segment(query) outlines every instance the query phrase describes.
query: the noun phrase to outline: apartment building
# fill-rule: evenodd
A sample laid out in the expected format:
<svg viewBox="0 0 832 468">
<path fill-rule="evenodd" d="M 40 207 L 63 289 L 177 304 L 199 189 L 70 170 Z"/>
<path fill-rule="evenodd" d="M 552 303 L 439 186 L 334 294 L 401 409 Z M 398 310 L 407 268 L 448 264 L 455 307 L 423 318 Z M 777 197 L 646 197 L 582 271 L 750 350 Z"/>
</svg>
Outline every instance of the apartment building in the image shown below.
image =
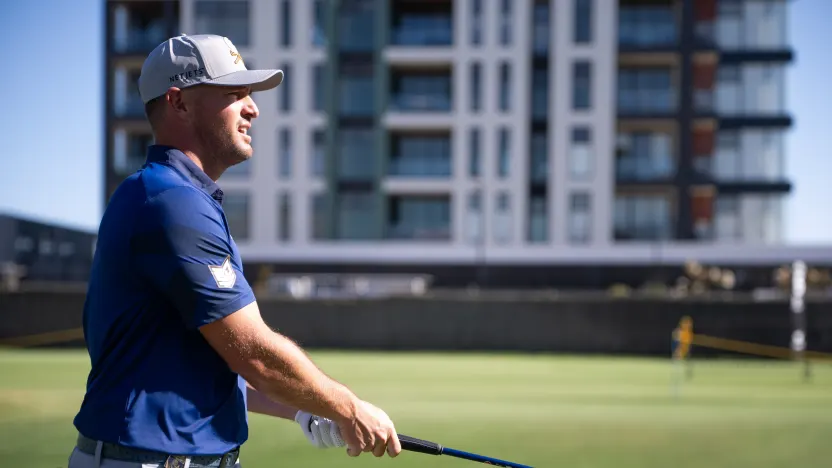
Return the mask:
<svg viewBox="0 0 832 468">
<path fill-rule="evenodd" d="M 230 37 L 250 67 L 280 67 L 287 75 L 280 88 L 255 95 L 261 114 L 252 129 L 255 158 L 231 169 L 218 181 L 226 193 L 224 208 L 245 261 L 253 265 L 275 265 L 283 271 L 404 271 L 436 274 L 439 284 L 547 285 L 602 286 L 615 281 L 642 281 L 659 263 L 677 267 L 690 258 L 708 263 L 776 265 L 794 259 L 795 251 L 779 245 L 783 229 L 783 200 L 792 188 L 784 173 L 784 136 L 793 124 L 785 101 L 786 73 L 794 55 L 787 40 L 787 0 L 182 0 L 107 2 L 106 194 L 144 162 L 145 148 L 152 140 L 135 84 L 145 54 L 169 35 L 211 33 Z"/>
</svg>

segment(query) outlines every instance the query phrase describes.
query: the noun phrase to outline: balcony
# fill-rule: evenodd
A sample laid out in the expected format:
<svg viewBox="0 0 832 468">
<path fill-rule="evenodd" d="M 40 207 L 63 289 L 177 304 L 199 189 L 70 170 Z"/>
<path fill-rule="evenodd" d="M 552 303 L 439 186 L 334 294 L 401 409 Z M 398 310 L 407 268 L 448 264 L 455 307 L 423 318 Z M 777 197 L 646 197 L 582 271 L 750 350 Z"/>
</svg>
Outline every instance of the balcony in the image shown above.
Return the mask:
<svg viewBox="0 0 832 468">
<path fill-rule="evenodd" d="M 677 168 L 673 154 L 673 138 L 669 133 L 639 131 L 628 133 L 620 133 L 617 138 L 616 153 L 616 182 L 623 184 L 654 183 L 667 183 L 675 176 Z"/>
<path fill-rule="evenodd" d="M 390 158 L 388 164 L 388 175 L 395 177 L 422 178 L 449 178 L 452 172 L 451 137 L 449 133 L 439 134 L 418 134 L 414 133 L 394 135 L 391 140 Z"/>
<path fill-rule="evenodd" d="M 677 91 L 669 89 L 638 89 L 634 90 L 619 90 L 617 102 L 619 116 L 628 116 L 649 118 L 650 117 L 665 117 L 677 111 L 676 99 Z"/>
<path fill-rule="evenodd" d="M 165 3 L 160 1 L 149 1 L 147 2 L 131 2 L 114 5 L 109 10 L 111 21 L 110 45 L 114 53 L 128 55 L 145 55 L 168 37 L 173 25 L 177 23 L 176 14 L 177 5 L 170 9 L 166 9 Z"/>
<path fill-rule="evenodd" d="M 405 240 L 447 241 L 451 239 L 451 205 L 449 196 L 391 196 L 388 200 L 388 207 L 386 237 L 390 239 Z"/>
<path fill-rule="evenodd" d="M 674 11 L 671 6 L 623 6 L 619 9 L 618 40 L 620 50 L 629 51 L 651 51 L 658 50 L 665 51 L 673 49 L 678 43 L 679 30 L 676 23 Z"/>
<path fill-rule="evenodd" d="M 678 95 L 677 90 L 673 88 L 673 72 L 671 67 L 657 67 L 620 67 L 618 75 L 618 82 L 617 103 L 619 116 L 630 116 L 642 118 L 657 118 L 667 117 L 677 111 L 677 105 Z"/>
<path fill-rule="evenodd" d="M 391 45 L 409 47 L 424 47 L 451 46 L 453 42 L 453 31 L 452 2 L 448 1 L 432 2 L 421 2 L 405 0 L 393 2 L 391 15 L 392 21 L 389 41 Z"/>
<path fill-rule="evenodd" d="M 550 13 L 549 1 L 535 1 L 533 8 L 532 41 L 532 48 L 534 56 L 546 56 L 549 51 L 549 45 L 551 38 Z"/>
<path fill-rule="evenodd" d="M 452 80 L 450 69 L 436 69 L 434 70 L 393 70 L 391 78 L 391 96 L 389 104 L 390 110 L 398 112 L 449 112 L 452 107 L 452 96 L 451 92 Z"/>
</svg>

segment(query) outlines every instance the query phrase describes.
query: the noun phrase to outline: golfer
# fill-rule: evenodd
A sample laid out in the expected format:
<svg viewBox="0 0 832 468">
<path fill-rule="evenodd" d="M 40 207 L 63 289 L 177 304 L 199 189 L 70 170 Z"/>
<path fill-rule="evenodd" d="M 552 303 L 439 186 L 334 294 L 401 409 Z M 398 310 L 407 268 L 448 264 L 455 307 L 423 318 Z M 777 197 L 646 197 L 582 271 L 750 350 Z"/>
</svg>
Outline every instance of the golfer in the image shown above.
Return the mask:
<svg viewBox="0 0 832 468">
<path fill-rule="evenodd" d="M 284 78 L 282 70 L 249 70 L 229 38 L 213 35 L 179 35 L 157 45 L 143 64 L 138 86 L 156 142 L 147 149 L 147 163 L 118 187 L 103 214 L 83 315 L 84 332 L 91 363 L 84 398 L 73 423 L 80 434 L 69 458 L 69 468 L 165 468 L 240 467 L 240 448 L 248 438 L 247 411 L 295 421 L 311 444 L 317 447 L 345 447 L 350 457 L 364 452 L 395 457 L 402 451 L 394 425 L 384 411 L 358 398 L 348 388 L 325 375 L 294 342 L 270 329 L 262 319 L 253 293 L 243 274 L 241 259 L 222 209 L 223 192 L 216 182 L 226 169 L 252 158 L 251 138 L 247 133 L 259 112 L 251 93 L 276 88 Z"/>
</svg>

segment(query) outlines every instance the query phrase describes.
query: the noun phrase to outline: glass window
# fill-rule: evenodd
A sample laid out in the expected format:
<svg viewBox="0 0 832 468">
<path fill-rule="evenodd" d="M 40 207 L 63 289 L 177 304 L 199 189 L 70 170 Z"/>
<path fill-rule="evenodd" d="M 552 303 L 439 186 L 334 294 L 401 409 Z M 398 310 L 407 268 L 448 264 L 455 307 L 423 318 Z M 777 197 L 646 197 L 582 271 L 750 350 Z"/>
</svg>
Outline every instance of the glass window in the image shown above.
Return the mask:
<svg viewBox="0 0 832 468">
<path fill-rule="evenodd" d="M 280 29 L 280 46 L 287 47 L 291 46 L 292 26 L 292 19 L 291 4 L 290 0 L 282 0 L 280 4 L 280 9 L 279 11 L 281 28 Z"/>
<path fill-rule="evenodd" d="M 481 97 L 482 93 L 481 84 L 482 80 L 481 73 L 481 67 L 480 63 L 476 62 L 470 65 L 470 109 L 475 112 L 481 110 Z"/>
<path fill-rule="evenodd" d="M 588 243 L 591 237 L 591 195 L 587 192 L 572 192 L 570 196 L 569 226 L 568 228 L 570 243 Z"/>
<path fill-rule="evenodd" d="M 339 80 L 340 108 L 340 116 L 359 117 L 366 117 L 373 116 L 375 112 L 375 89 L 372 68 L 364 65 L 346 65 L 342 68 Z"/>
<path fill-rule="evenodd" d="M 532 45 L 534 53 L 539 54 L 543 54 L 547 53 L 549 49 L 550 33 L 550 21 L 549 0 L 543 1 L 535 1 L 533 8 Z"/>
<path fill-rule="evenodd" d="M 338 154 L 338 167 L 340 180 L 373 180 L 377 169 L 376 159 L 375 136 L 373 128 L 342 128 L 338 133 L 338 143 L 336 147 Z"/>
<path fill-rule="evenodd" d="M 354 52 L 368 52 L 374 50 L 376 29 L 375 20 L 375 0 L 343 0 L 340 4 L 338 18 L 338 43 L 341 51 Z"/>
<path fill-rule="evenodd" d="M 497 174 L 499 178 L 506 178 L 510 176 L 511 158 L 511 136 L 509 128 L 500 128 L 498 135 L 498 161 Z"/>
<path fill-rule="evenodd" d="M 671 207 L 669 198 L 662 195 L 645 195 L 617 195 L 615 203 L 615 212 L 614 219 L 616 240 L 663 240 L 672 238 L 672 228 Z"/>
<path fill-rule="evenodd" d="M 480 191 L 476 190 L 468 194 L 467 200 L 466 221 L 465 225 L 466 229 L 466 238 L 470 244 L 479 244 L 483 239 L 483 218 L 482 195 Z"/>
<path fill-rule="evenodd" d="M 285 192 L 280 194 L 278 201 L 278 239 L 285 242 L 291 240 L 291 194 Z"/>
<path fill-rule="evenodd" d="M 393 147 L 388 166 L 388 175 L 395 176 L 424 177 L 447 177 L 451 175 L 451 142 L 450 135 L 437 135 L 433 136 L 421 135 L 407 135 L 393 137 L 392 142 Z"/>
<path fill-rule="evenodd" d="M 718 240 L 738 240 L 742 238 L 743 231 L 742 228 L 742 220 L 740 210 L 740 201 L 739 197 L 730 195 L 721 195 L 716 198 L 715 209 L 715 226 L 716 236 Z"/>
<path fill-rule="evenodd" d="M 499 89 L 499 109 L 505 112 L 510 110 L 511 104 L 511 70 L 508 62 L 501 62 L 499 66 L 499 78 L 500 82 Z"/>
<path fill-rule="evenodd" d="M 494 238 L 496 243 L 501 244 L 511 243 L 512 237 L 513 222 L 511 214 L 511 198 L 510 193 L 504 191 L 496 194 L 495 212 L 494 221 Z"/>
<path fill-rule="evenodd" d="M 363 240 L 376 238 L 377 210 L 376 195 L 371 192 L 364 192 L 344 191 L 339 193 L 337 218 L 339 239 L 352 240 Z"/>
<path fill-rule="evenodd" d="M 529 221 L 527 234 L 529 243 L 545 243 L 548 238 L 548 223 L 547 200 L 545 195 L 533 195 L 529 201 Z"/>
<path fill-rule="evenodd" d="M 390 198 L 388 222 L 388 237 L 395 239 L 437 239 L 446 240 L 450 239 L 451 213 L 450 196 L 395 196 Z"/>
<path fill-rule="evenodd" d="M 311 44 L 316 48 L 322 48 L 326 46 L 326 14 L 328 10 L 327 5 L 324 4 L 324 0 L 315 0 L 311 3 L 313 10 L 313 25 L 310 33 L 311 37 Z"/>
<path fill-rule="evenodd" d="M 311 231 L 312 239 L 317 240 L 325 239 L 327 236 L 327 216 L 326 195 L 322 193 L 317 193 L 312 195 L 311 200 Z"/>
<path fill-rule="evenodd" d="M 744 89 L 742 81 L 742 70 L 739 66 L 729 65 L 722 65 L 717 70 L 717 108 L 720 113 L 733 114 L 737 114 L 743 112 L 743 97 Z"/>
<path fill-rule="evenodd" d="M 252 30 L 249 17 L 250 1 L 242 0 L 195 0 L 194 5 L 194 34 L 213 34 L 228 37 L 237 48 L 250 46 L 250 31 Z"/>
<path fill-rule="evenodd" d="M 292 64 L 284 62 L 279 68 L 284 71 L 284 78 L 281 84 L 278 88 L 279 104 L 279 109 L 283 112 L 290 112 L 292 108 L 292 92 L 291 77 L 293 76 L 292 71 Z"/>
<path fill-rule="evenodd" d="M 544 119 L 548 116 L 549 100 L 549 91 L 548 87 L 549 81 L 549 73 L 547 67 L 534 67 L 532 74 L 532 89 L 531 98 L 532 114 L 533 118 Z"/>
<path fill-rule="evenodd" d="M 717 15 L 717 38 L 720 47 L 728 49 L 736 49 L 742 47 L 746 41 L 742 40 L 745 33 L 743 21 L 742 3 L 738 1 L 720 1 L 717 6 L 718 10 Z"/>
<path fill-rule="evenodd" d="M 623 112 L 634 113 L 671 112 L 676 109 L 675 93 L 672 87 L 671 69 L 663 68 L 621 68 L 618 74 L 618 109 Z"/>
<path fill-rule="evenodd" d="M 587 43 L 592 41 L 592 0 L 575 0 L 574 9 L 575 18 L 574 19 L 574 43 Z"/>
<path fill-rule="evenodd" d="M 313 83 L 312 90 L 312 110 L 319 112 L 325 111 L 324 96 L 326 86 L 325 63 L 317 63 L 312 66 Z"/>
<path fill-rule="evenodd" d="M 470 40 L 471 45 L 477 46 L 481 44 L 483 40 L 482 15 L 482 0 L 471 0 L 470 5 L 471 5 Z"/>
<path fill-rule="evenodd" d="M 618 178 L 628 180 L 649 180 L 670 178 L 675 172 L 675 160 L 672 145 L 672 139 L 669 134 L 648 132 L 634 132 L 620 135 L 619 140 L 621 144 L 619 145 L 616 158 L 616 172 Z"/>
<path fill-rule="evenodd" d="M 468 172 L 470 177 L 475 178 L 480 175 L 481 159 L 481 146 L 480 141 L 481 137 L 479 128 L 472 128 L 469 133 L 469 168 Z"/>
<path fill-rule="evenodd" d="M 741 178 L 742 168 L 742 151 L 740 134 L 735 131 L 728 131 L 722 130 L 717 135 L 715 162 L 717 178 L 728 180 Z"/>
<path fill-rule="evenodd" d="M 531 150 L 530 173 L 530 177 L 533 182 L 545 182 L 548 178 L 548 134 L 544 131 L 534 131 L 531 136 Z"/>
<path fill-rule="evenodd" d="M 223 197 L 222 207 L 229 227 L 229 231 L 232 237 L 237 241 L 245 241 L 249 240 L 250 209 L 250 198 L 247 193 L 231 192 L 226 192 Z"/>
<path fill-rule="evenodd" d="M 570 175 L 575 180 L 587 179 L 591 176 L 594 165 L 594 154 L 592 140 L 592 133 L 590 128 L 581 126 L 572 129 L 569 161 Z"/>
<path fill-rule="evenodd" d="M 442 3 L 434 3 L 429 6 L 419 4 L 415 2 L 391 2 L 392 27 L 390 33 L 390 42 L 397 45 L 424 46 L 451 45 L 453 40 L 452 2 Z"/>
<path fill-rule="evenodd" d="M 573 64 L 573 86 L 572 107 L 576 110 L 583 110 L 591 108 L 592 71 L 590 62 L 581 60 L 577 61 Z"/>
<path fill-rule="evenodd" d="M 292 171 L 292 135 L 291 130 L 287 128 L 284 128 L 279 131 L 279 176 L 282 178 L 290 178 Z"/>
<path fill-rule="evenodd" d="M 310 174 L 314 177 L 320 177 L 325 175 L 326 161 L 326 130 L 313 130 L 311 139 L 312 155 L 310 159 Z"/>
<path fill-rule="evenodd" d="M 644 47 L 653 46 L 667 46 L 676 43 L 678 33 L 677 29 L 674 9 L 670 7 L 657 5 L 628 5 L 619 9 L 618 30 L 619 44 L 623 45 Z"/>
<path fill-rule="evenodd" d="M 512 27 L 512 6 L 515 0 L 501 0 L 501 12 L 498 16 L 498 20 L 500 25 L 500 44 L 506 46 L 510 45 L 512 41 L 513 30 Z"/>
<path fill-rule="evenodd" d="M 392 104 L 397 110 L 436 111 L 448 111 L 451 107 L 451 79 L 450 72 L 442 72 L 438 73 L 394 73 L 392 77 Z"/>
</svg>

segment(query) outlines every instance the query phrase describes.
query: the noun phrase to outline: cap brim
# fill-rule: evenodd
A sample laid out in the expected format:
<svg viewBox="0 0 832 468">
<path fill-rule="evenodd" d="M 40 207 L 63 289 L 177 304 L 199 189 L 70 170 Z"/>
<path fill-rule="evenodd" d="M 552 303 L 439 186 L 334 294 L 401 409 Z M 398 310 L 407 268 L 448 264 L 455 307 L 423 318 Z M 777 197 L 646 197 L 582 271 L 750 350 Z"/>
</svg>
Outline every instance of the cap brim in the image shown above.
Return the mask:
<svg viewBox="0 0 832 468">
<path fill-rule="evenodd" d="M 204 82 L 206 84 L 225 86 L 250 86 L 253 92 L 269 90 L 274 88 L 281 84 L 285 73 L 281 70 L 241 70 Z"/>
</svg>

